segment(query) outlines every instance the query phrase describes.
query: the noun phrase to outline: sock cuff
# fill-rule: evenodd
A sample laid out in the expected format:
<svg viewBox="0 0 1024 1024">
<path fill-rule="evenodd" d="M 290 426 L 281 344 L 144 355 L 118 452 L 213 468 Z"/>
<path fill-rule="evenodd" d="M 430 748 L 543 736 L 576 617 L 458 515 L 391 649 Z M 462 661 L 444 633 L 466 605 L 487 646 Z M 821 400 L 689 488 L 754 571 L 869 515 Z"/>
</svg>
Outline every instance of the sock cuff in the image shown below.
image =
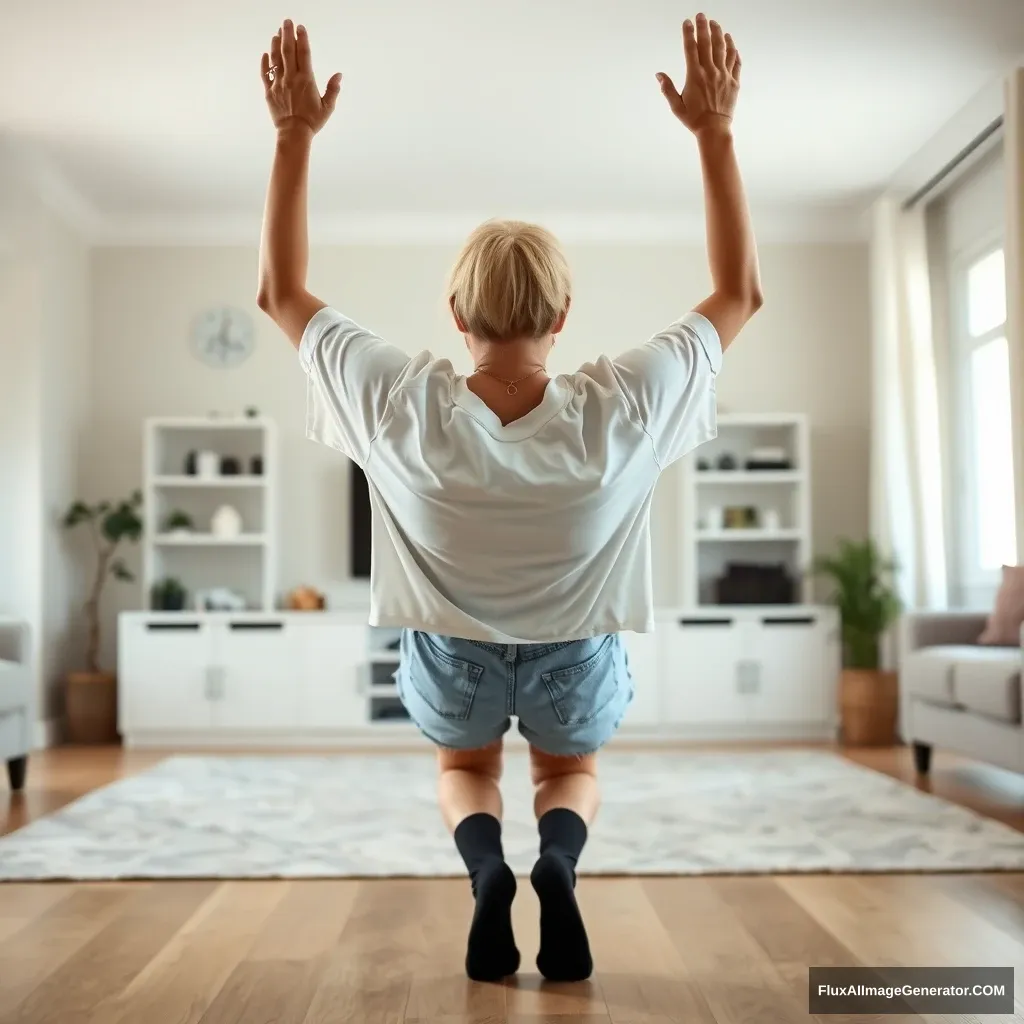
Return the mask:
<svg viewBox="0 0 1024 1024">
<path fill-rule="evenodd" d="M 453 833 L 454 842 L 461 850 L 465 845 L 476 848 L 497 846 L 498 851 L 501 852 L 501 835 L 502 829 L 501 820 L 490 814 L 483 811 L 466 816 L 456 827 Z"/>
<path fill-rule="evenodd" d="M 556 845 L 575 857 L 578 857 L 586 842 L 588 832 L 586 822 L 574 811 L 567 808 L 553 808 L 545 813 L 538 821 L 538 830 L 540 838 L 540 850 L 542 854 L 548 846 Z"/>
</svg>

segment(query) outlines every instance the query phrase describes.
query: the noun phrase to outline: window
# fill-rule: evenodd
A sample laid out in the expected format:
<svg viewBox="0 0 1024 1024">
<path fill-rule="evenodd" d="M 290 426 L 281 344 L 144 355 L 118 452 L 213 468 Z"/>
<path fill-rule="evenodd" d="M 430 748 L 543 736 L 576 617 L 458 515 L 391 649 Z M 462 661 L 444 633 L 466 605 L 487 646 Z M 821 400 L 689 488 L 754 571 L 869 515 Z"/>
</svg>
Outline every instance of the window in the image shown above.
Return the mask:
<svg viewBox="0 0 1024 1024">
<path fill-rule="evenodd" d="M 960 581 L 965 596 L 979 598 L 997 583 L 1001 565 L 1016 563 L 1016 543 L 1009 363 L 1006 330 L 1006 283 L 1004 251 L 1000 243 L 990 242 L 986 247 L 963 256 L 954 263 L 954 315 L 952 329 L 953 409 L 955 420 L 958 505 L 957 540 Z"/>
</svg>

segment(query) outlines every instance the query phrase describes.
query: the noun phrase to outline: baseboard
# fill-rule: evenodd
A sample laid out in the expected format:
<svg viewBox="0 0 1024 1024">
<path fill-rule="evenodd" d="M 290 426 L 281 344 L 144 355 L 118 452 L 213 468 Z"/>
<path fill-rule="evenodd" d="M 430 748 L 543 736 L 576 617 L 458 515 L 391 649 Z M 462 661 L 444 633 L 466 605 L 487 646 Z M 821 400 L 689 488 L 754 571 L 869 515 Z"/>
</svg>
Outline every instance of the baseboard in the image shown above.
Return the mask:
<svg viewBox="0 0 1024 1024">
<path fill-rule="evenodd" d="M 34 749 L 39 750 L 56 746 L 60 743 L 62 731 L 60 720 L 55 718 L 35 722 L 34 726 L 33 743 Z"/>
</svg>

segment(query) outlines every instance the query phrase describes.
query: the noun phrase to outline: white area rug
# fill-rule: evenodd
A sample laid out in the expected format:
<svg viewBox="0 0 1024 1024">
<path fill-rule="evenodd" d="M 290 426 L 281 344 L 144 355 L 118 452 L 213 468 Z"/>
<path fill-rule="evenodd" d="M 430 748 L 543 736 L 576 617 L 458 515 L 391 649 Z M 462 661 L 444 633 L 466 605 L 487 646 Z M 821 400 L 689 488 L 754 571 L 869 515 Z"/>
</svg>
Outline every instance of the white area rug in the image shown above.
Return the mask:
<svg viewBox="0 0 1024 1024">
<path fill-rule="evenodd" d="M 464 869 L 439 819 L 435 803 L 435 767 L 431 755 L 354 755 L 331 757 L 175 757 L 142 774 L 95 791 L 57 813 L 0 840 L 0 880 L 434 876 L 461 875 Z M 829 872 L 1024 870 L 1024 834 L 827 753 L 781 750 L 767 753 L 607 753 L 602 760 L 604 804 L 579 867 L 586 874 L 731 874 Z M 528 872 L 537 851 L 525 757 L 507 757 L 505 852 L 516 872 Z"/>
</svg>

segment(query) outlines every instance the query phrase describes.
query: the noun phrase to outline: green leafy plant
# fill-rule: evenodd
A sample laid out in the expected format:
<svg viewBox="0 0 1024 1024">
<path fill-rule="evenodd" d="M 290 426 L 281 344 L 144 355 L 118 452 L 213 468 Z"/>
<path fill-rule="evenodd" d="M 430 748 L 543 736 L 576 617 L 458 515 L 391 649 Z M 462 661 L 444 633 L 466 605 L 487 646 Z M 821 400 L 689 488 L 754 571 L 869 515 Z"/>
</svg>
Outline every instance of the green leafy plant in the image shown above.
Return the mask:
<svg viewBox="0 0 1024 1024">
<path fill-rule="evenodd" d="M 84 608 L 87 624 L 86 671 L 97 674 L 100 643 L 100 602 L 106 580 L 110 577 L 123 581 L 133 581 L 134 577 L 120 557 L 114 557 L 123 542 L 137 542 L 142 535 L 143 523 L 140 514 L 143 494 L 136 490 L 129 498 L 118 502 L 103 501 L 93 504 L 77 501 L 69 507 L 63 519 L 64 528 L 72 529 L 82 524 L 88 524 L 96 555 L 96 566 L 91 587 Z"/>
<path fill-rule="evenodd" d="M 897 570 L 897 563 L 884 557 L 873 540 L 855 541 L 843 538 L 839 542 L 838 550 L 834 555 L 817 558 L 813 567 L 814 574 L 828 578 L 834 586 L 832 598 L 840 613 L 845 666 L 849 668 L 877 670 L 880 666 L 880 639 L 900 615 L 901 603 L 893 585 L 893 577 Z"/>
<path fill-rule="evenodd" d="M 185 587 L 177 578 L 167 577 L 155 584 L 152 590 L 152 605 L 155 610 L 177 611 L 184 609 L 187 593 Z"/>
<path fill-rule="evenodd" d="M 166 521 L 165 528 L 168 533 L 177 530 L 192 530 L 194 526 L 194 522 L 191 516 L 185 511 L 176 509 L 169 514 Z"/>
</svg>

